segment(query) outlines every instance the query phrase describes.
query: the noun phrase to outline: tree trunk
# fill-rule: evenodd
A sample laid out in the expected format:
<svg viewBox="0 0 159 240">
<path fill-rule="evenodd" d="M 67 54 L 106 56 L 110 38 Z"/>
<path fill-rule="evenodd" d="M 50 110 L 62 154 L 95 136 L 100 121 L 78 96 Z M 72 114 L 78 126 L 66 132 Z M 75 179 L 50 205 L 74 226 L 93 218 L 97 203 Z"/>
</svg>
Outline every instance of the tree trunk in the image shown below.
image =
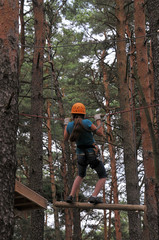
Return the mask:
<svg viewBox="0 0 159 240">
<path fill-rule="evenodd" d="M 66 199 L 67 196 L 70 191 L 72 184 L 72 167 L 70 155 L 70 151 L 69 144 L 65 142 L 61 144 L 63 157 L 62 168 L 63 172 L 62 173 L 64 181 L 64 198 Z M 56 76 L 54 66 L 53 61 L 51 62 L 52 70 L 52 79 L 54 84 L 56 96 L 57 96 L 57 100 L 60 118 L 64 118 L 64 109 L 62 99 L 62 95 L 60 89 L 58 80 Z M 65 233 L 65 239 L 68 240 L 68 239 L 71 240 L 72 239 L 72 235 L 73 217 L 73 213 L 72 209 L 65 209 L 65 224 L 66 228 Z M 64 130 L 64 126 L 62 122 L 61 125 Z M 68 171 L 66 171 L 66 170 L 68 166 Z"/>
<path fill-rule="evenodd" d="M 54 212 L 55 229 L 55 232 L 56 240 L 61 240 L 59 225 L 59 221 L 58 210 L 54 205 L 54 203 L 56 200 L 56 189 L 54 173 L 54 164 L 52 156 L 52 152 L 51 148 L 52 144 L 51 129 L 51 125 L 50 116 L 51 118 L 50 109 L 50 103 L 48 100 L 47 105 L 47 111 L 48 117 L 47 121 L 48 135 L 48 159 L 50 172 L 51 188 L 52 193 L 52 197 Z"/>
<path fill-rule="evenodd" d="M 73 226 L 74 224 L 73 232 L 73 240 L 78 240 L 76 239 L 81 240 L 82 240 L 82 237 L 80 223 L 80 209 L 75 209 L 77 208 L 73 209 Z"/>
<path fill-rule="evenodd" d="M 69 149 L 69 146 L 67 146 L 66 145 L 68 144 L 61 143 L 62 151 L 62 156 L 63 154 L 61 165 L 61 174 L 63 179 L 64 187 L 64 198 L 65 200 L 69 193 L 69 192 L 67 176 L 67 159 L 70 155 L 69 151 L 67 151 Z M 66 240 L 69 239 L 71 240 L 72 238 L 72 226 L 73 222 L 72 217 L 72 210 L 64 208 L 66 209 L 64 209 L 65 219 L 65 238 Z M 65 149 L 66 149 L 67 149 L 66 151 Z M 67 147 L 65 148 L 66 147 L 65 146 Z"/>
<path fill-rule="evenodd" d="M 153 154 L 152 141 L 150 135 L 146 117 L 144 109 L 140 111 L 141 121 L 142 143 L 145 174 L 145 197 L 147 208 L 147 217 L 149 233 L 149 238 L 147 238 L 151 240 L 158 239 L 158 233 L 157 210 L 157 205 L 155 195 L 155 176 L 154 163 Z M 149 76 L 147 48 L 145 44 L 145 39 L 142 37 L 146 35 L 145 30 L 145 24 L 144 1 L 142 0 L 135 0 L 134 3 L 135 12 L 134 10 L 135 28 L 136 41 L 137 59 L 137 66 L 139 79 L 143 94 L 144 94 L 147 106 L 151 104 L 151 94 Z M 152 116 L 152 111 L 150 107 L 147 111 L 149 111 L 149 115 Z"/>
<path fill-rule="evenodd" d="M 18 31 L 18 12 L 19 8 L 18 4 L 18 0 L 14 0 L 10 1 L 1 1 L 0 8 L 0 240 L 11 240 L 13 235 L 14 221 L 14 195 L 15 175 L 17 162 L 16 159 L 16 136 L 18 124 L 18 87 L 19 89 L 18 80 L 18 38 L 19 40 Z"/>
<path fill-rule="evenodd" d="M 111 117 L 112 116 L 108 115 L 107 120 L 107 131 L 109 135 L 108 138 L 109 145 L 108 143 L 109 148 L 109 152 L 111 161 L 111 165 L 112 183 L 112 189 L 114 201 L 115 204 L 118 204 L 118 189 L 117 182 L 116 169 L 115 150 L 114 146 L 112 145 L 113 141 L 113 138 L 111 124 Z M 109 90 L 108 86 L 109 84 L 107 80 L 107 73 L 106 68 L 104 64 L 104 58 L 105 52 L 104 50 L 101 57 L 102 61 L 101 63 L 103 74 L 103 83 L 105 91 L 106 104 L 106 108 L 110 109 L 109 108 Z M 116 240 L 120 240 L 122 239 L 120 227 L 120 215 L 118 210 L 114 211 L 115 215 L 115 226 Z"/>
<path fill-rule="evenodd" d="M 155 104 L 157 104 L 159 105 L 159 80 L 158 82 L 159 76 L 159 30 L 159 1 L 157 0 L 146 1 L 148 12 L 149 21 L 150 27 L 150 34 L 152 46 L 153 67 L 154 73 L 154 82 Z M 159 142 L 159 107 L 158 105 L 156 108 L 157 127 L 157 132 L 158 144 Z M 158 171 L 159 173 L 159 170 Z"/>
<path fill-rule="evenodd" d="M 158 157 L 157 157 L 159 154 L 159 79 L 158 81 L 159 77 L 159 1 L 157 0 L 150 0 L 152 1 L 147 1 L 148 16 L 149 16 L 150 29 L 152 48 L 152 52 L 154 76 L 154 90 L 155 104 L 157 104 L 156 109 L 156 120 L 157 126 L 155 130 L 156 130 L 156 148 L 154 152 L 153 150 L 154 155 L 155 171 L 155 175 L 157 183 L 156 184 L 156 197 L 157 201 L 158 217 L 158 229 L 159 227 L 159 164 Z M 159 229 L 158 231 L 158 236 L 159 234 Z"/>
<path fill-rule="evenodd" d="M 19 70 L 19 74 L 21 69 L 21 68 L 24 61 L 24 57 L 25 43 L 25 33 L 24 28 L 25 24 L 24 19 L 24 0 L 21 0 L 20 3 L 20 19 L 21 27 L 20 40 L 21 44 L 20 53 Z"/>
<path fill-rule="evenodd" d="M 107 240 L 108 231 L 107 228 L 107 211 L 105 210 L 103 210 L 103 216 L 104 220 L 103 218 L 104 226 L 104 240 Z M 103 190 L 103 201 L 105 204 L 106 200 L 106 190 L 104 185 Z M 103 154 L 102 155 L 103 157 Z"/>
<path fill-rule="evenodd" d="M 157 104 L 156 109 L 156 118 L 157 128 L 155 129 L 157 133 L 156 136 L 156 143 L 157 151 L 153 151 L 156 156 L 156 158 L 154 155 L 155 160 L 155 174 L 157 183 L 156 184 L 156 194 L 158 214 L 158 229 L 159 227 L 159 162 L 157 157 L 159 154 L 159 79 L 158 81 L 159 77 L 159 1 L 157 0 L 150 0 L 152 1 L 147 1 L 148 17 L 149 17 L 150 29 L 152 48 L 152 58 L 153 62 L 154 78 L 154 90 L 155 104 Z"/>
<path fill-rule="evenodd" d="M 114 204 L 118 204 L 118 188 L 117 183 L 116 168 L 115 151 L 115 149 L 113 145 L 112 146 L 113 140 L 111 125 L 110 114 L 107 119 L 107 123 L 108 125 L 107 130 L 110 135 L 111 135 L 111 139 L 108 135 L 109 146 L 109 150 L 111 162 L 111 166 L 112 182 L 112 188 L 113 194 Z M 115 215 L 115 226 L 116 240 L 121 240 L 122 238 L 120 224 L 120 214 L 118 210 L 116 210 L 114 211 Z"/>
<path fill-rule="evenodd" d="M 108 223 L 108 240 L 111 240 L 111 232 L 112 218 L 112 211 L 110 208 L 109 212 Z M 112 202 L 112 183 L 111 185 L 110 194 L 110 198 L 109 203 L 111 206 Z"/>
<path fill-rule="evenodd" d="M 133 138 L 134 134 L 133 135 L 133 130 L 131 112 L 121 113 L 121 119 L 122 137 L 124 152 L 124 162 L 125 166 L 126 180 L 127 200 L 128 204 L 139 204 L 139 189 L 138 184 L 137 163 L 135 149 L 136 149 L 134 144 L 135 142 Z M 126 71 L 126 42 L 122 40 L 125 39 L 125 21 L 126 19 L 124 9 L 124 0 L 116 0 L 116 6 L 117 28 L 117 64 L 118 68 L 119 90 L 119 95 L 120 105 L 123 110 L 127 110 L 130 109 L 129 100 L 129 87 L 128 89 L 129 83 L 127 82 Z M 130 240 L 137 240 L 141 239 L 141 223 L 139 214 L 136 212 L 128 212 L 129 224 L 129 236 Z"/>
<path fill-rule="evenodd" d="M 152 49 L 151 42 L 150 40 L 150 44 L 149 59 L 149 64 L 150 62 L 149 67 L 149 73 L 150 83 L 151 99 L 151 103 L 153 106 L 155 102 L 154 93 L 154 73 L 153 66 L 152 53 Z M 156 108 L 152 108 L 151 113 L 152 111 L 152 117 L 151 115 L 152 121 L 154 121 L 155 117 L 155 113 L 154 109 Z"/>
<path fill-rule="evenodd" d="M 77 240 L 82 240 L 81 228 L 80 215 L 80 210 L 76 208 L 74 208 L 73 211 L 73 240 L 79 239 Z M 76 148 L 75 143 L 71 143 L 71 151 L 72 159 L 71 163 L 72 173 L 74 175 L 74 179 L 77 175 L 77 171 L 78 173 L 77 166 L 77 161 Z M 80 189 L 78 189 L 76 193 L 76 200 L 78 203 L 79 199 L 79 193 Z M 73 183 L 73 178 L 71 178 L 71 187 Z"/>
<path fill-rule="evenodd" d="M 33 115 L 42 116 L 43 110 L 43 66 L 44 44 L 45 40 L 44 31 L 44 17 L 43 0 L 34 0 L 33 3 L 34 18 L 35 36 L 35 45 L 33 59 L 32 73 L 31 92 L 31 114 Z M 38 117 L 31 119 L 30 142 L 31 153 L 30 162 L 30 187 L 38 193 L 42 195 L 42 177 L 43 159 L 42 138 L 43 140 L 42 131 L 42 119 Z M 44 233 L 44 210 L 33 210 L 31 216 L 31 238 L 35 240 L 42 240 Z M 41 46 L 41 48 L 38 47 Z"/>
</svg>

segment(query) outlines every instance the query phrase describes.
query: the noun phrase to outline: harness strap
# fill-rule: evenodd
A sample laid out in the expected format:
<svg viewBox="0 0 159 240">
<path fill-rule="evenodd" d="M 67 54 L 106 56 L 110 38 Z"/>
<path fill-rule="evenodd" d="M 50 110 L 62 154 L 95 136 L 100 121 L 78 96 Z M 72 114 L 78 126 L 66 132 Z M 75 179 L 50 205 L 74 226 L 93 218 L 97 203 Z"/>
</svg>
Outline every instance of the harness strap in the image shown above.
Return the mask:
<svg viewBox="0 0 159 240">
<path fill-rule="evenodd" d="M 81 149 L 94 148 L 96 147 L 93 145 L 77 145 L 77 148 Z"/>
</svg>

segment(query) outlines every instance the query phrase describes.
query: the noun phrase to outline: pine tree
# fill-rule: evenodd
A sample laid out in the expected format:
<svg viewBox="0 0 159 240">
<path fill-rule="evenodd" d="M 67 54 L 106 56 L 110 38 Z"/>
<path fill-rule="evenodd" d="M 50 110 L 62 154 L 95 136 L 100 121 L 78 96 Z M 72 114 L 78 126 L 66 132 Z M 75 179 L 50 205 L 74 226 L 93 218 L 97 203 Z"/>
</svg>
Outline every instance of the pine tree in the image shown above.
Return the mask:
<svg viewBox="0 0 159 240">
<path fill-rule="evenodd" d="M 39 116 L 43 116 L 43 66 L 44 46 L 45 42 L 44 19 L 44 11 L 43 0 L 38 0 L 33 2 L 34 22 L 35 32 L 35 43 L 33 59 L 32 73 L 31 92 L 31 114 Z M 42 177 L 43 159 L 42 136 L 43 138 L 42 127 L 42 119 L 38 117 L 31 119 L 30 134 L 30 181 L 30 186 L 32 189 L 42 195 Z M 32 211 L 31 218 L 31 238 L 39 240 L 44 238 L 44 210 L 36 210 Z"/>
<path fill-rule="evenodd" d="M 145 202 L 147 206 L 147 216 L 149 228 L 149 239 L 158 239 L 158 231 L 157 210 L 157 206 L 155 194 L 155 173 L 153 153 L 152 142 L 150 135 L 147 121 L 145 113 L 142 109 L 140 112 L 141 120 L 142 143 L 143 153 L 143 157 L 145 173 Z M 136 47 L 137 55 L 136 53 L 137 63 L 137 69 L 140 85 L 144 95 L 145 100 L 147 105 L 151 105 L 151 99 L 150 84 L 148 64 L 147 47 L 145 43 L 144 36 L 146 37 L 145 30 L 145 15 L 143 5 L 144 7 L 144 1 L 141 0 L 139 1 L 134 0 L 134 6 L 135 10 L 134 13 L 135 25 Z M 148 109 L 149 115 L 152 116 L 152 109 Z M 153 227 L 151 225 L 153 221 Z M 142 104 L 142 97 L 141 102 Z"/>
<path fill-rule="evenodd" d="M 18 0 L 14 0 L 12 1 L 1 1 L 0 14 L 0 78 L 0 142 L 0 224 L 0 238 L 3 240 L 8 240 L 12 239 L 13 235 L 14 219 L 14 196 L 15 174 L 17 165 L 16 156 L 16 138 L 18 123 L 18 86 L 19 88 L 18 79 L 18 8 Z"/>
<path fill-rule="evenodd" d="M 133 136 L 133 128 L 131 118 L 131 112 L 123 113 L 121 115 L 122 139 L 124 151 L 124 158 L 125 168 L 126 180 L 127 198 L 127 202 L 133 204 L 140 204 L 140 199 L 138 182 L 137 165 L 137 160 L 135 157 L 135 150 Z M 129 92 L 127 79 L 126 64 L 126 42 L 122 40 L 125 38 L 125 31 L 126 17 L 124 7 L 125 0 L 121 1 L 116 0 L 116 6 L 117 28 L 117 58 L 118 70 L 119 92 L 120 106 L 124 111 L 130 109 L 129 98 Z M 128 212 L 129 220 L 129 226 L 130 240 L 136 240 L 141 238 L 141 226 L 140 217 L 137 213 L 133 212 L 132 213 Z"/>
</svg>

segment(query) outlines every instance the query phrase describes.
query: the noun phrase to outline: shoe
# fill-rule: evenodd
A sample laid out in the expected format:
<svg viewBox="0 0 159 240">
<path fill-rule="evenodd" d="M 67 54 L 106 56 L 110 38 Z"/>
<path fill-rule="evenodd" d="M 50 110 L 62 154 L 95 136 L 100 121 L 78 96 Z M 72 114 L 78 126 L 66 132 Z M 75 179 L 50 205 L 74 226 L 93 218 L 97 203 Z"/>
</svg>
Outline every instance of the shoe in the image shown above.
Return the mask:
<svg viewBox="0 0 159 240">
<path fill-rule="evenodd" d="M 89 202 L 95 204 L 103 203 L 103 202 L 100 198 L 91 196 L 89 199 Z"/>
<path fill-rule="evenodd" d="M 74 200 L 73 196 L 68 196 L 66 200 L 67 203 L 73 203 L 74 201 Z"/>
</svg>

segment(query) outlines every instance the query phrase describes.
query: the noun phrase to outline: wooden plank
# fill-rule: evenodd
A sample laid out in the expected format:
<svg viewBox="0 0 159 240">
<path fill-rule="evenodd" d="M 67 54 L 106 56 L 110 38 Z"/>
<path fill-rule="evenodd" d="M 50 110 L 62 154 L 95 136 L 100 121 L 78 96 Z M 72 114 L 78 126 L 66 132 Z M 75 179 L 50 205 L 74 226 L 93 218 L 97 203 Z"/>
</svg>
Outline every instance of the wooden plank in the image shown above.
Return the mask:
<svg viewBox="0 0 159 240">
<path fill-rule="evenodd" d="M 42 208 L 47 209 L 47 200 L 43 197 L 31 189 L 24 185 L 18 181 L 16 179 L 15 186 L 15 208 L 19 208 L 21 210 L 29 208 L 38 208 L 38 207 Z"/>
<path fill-rule="evenodd" d="M 61 202 L 56 201 L 54 204 L 55 207 L 64 208 L 72 208 L 89 209 L 103 209 L 116 210 L 133 211 L 146 211 L 146 205 L 139 205 L 123 204 L 105 204 L 107 203 L 95 204 L 96 205 L 89 203 L 75 202 L 70 204 L 70 203 L 65 202 L 61 201 Z"/>
</svg>

